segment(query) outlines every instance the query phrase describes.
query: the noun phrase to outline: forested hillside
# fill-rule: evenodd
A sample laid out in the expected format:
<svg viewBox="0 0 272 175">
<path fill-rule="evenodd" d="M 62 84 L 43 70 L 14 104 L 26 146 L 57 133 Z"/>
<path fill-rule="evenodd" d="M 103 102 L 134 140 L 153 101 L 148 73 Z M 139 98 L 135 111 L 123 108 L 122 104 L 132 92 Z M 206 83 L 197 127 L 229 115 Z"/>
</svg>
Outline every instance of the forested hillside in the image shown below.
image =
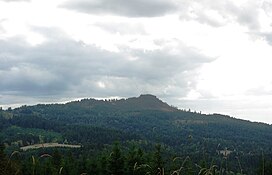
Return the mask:
<svg viewBox="0 0 272 175">
<path fill-rule="evenodd" d="M 5 147 L 5 154 L 9 156 L 15 151 L 19 151 L 20 156 L 13 156 L 7 164 L 7 158 L 3 158 L 7 165 L 5 171 L 16 169 L 19 174 L 53 174 L 57 172 L 61 174 L 78 174 L 86 172 L 90 174 L 140 174 L 144 173 L 157 174 L 164 170 L 166 174 L 176 173 L 185 174 L 198 174 L 206 168 L 218 173 L 224 174 L 233 172 L 249 174 L 255 174 L 260 172 L 272 173 L 272 165 L 270 161 L 272 152 L 272 126 L 267 124 L 250 122 L 233 118 L 229 116 L 214 114 L 208 115 L 175 108 L 163 102 L 153 95 L 143 95 L 139 97 L 117 100 L 105 100 L 85 99 L 64 104 L 41 104 L 33 106 L 24 106 L 11 110 L 1 110 L 0 115 L 1 142 Z M 39 143 L 53 143 L 76 144 L 81 145 L 80 149 L 57 148 L 53 149 L 45 148 L 23 152 L 20 147 Z M 44 154 L 50 154 L 50 157 L 40 161 L 33 173 L 33 160 Z M 118 164 L 120 172 L 112 173 Z M 117 140 L 120 144 L 114 144 Z M 73 165 L 67 165 L 73 161 Z"/>
</svg>

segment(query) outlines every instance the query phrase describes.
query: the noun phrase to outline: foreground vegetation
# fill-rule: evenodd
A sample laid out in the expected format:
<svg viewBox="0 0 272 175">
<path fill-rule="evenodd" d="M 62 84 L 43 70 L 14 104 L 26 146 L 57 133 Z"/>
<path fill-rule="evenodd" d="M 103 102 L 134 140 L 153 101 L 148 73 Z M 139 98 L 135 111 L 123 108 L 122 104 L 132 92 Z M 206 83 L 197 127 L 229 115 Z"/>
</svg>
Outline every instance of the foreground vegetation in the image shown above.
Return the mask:
<svg viewBox="0 0 272 175">
<path fill-rule="evenodd" d="M 85 149 L 78 150 L 74 150 L 62 148 L 33 150 L 28 152 L 13 152 L 8 158 L 3 151 L 3 145 L 0 146 L 0 152 L 1 162 L 0 160 L 1 175 L 15 174 L 22 175 L 61 175 L 81 175 L 85 174 L 96 175 L 142 175 L 146 174 L 155 175 L 240 175 L 244 174 L 244 170 L 238 157 L 236 157 L 239 168 L 239 172 L 233 172 L 228 162 L 229 157 L 222 155 L 217 156 L 221 158 L 219 162 L 208 157 L 196 163 L 190 156 L 185 156 L 178 157 L 167 154 L 165 147 L 158 144 L 152 151 L 145 151 L 141 148 L 132 144 L 129 148 L 125 147 L 121 147 L 117 142 L 115 144 L 104 149 L 99 152 L 86 154 L 84 154 L 89 152 Z M 254 174 L 272 174 L 272 163 L 265 162 L 264 157 L 260 157 L 259 169 Z"/>
</svg>

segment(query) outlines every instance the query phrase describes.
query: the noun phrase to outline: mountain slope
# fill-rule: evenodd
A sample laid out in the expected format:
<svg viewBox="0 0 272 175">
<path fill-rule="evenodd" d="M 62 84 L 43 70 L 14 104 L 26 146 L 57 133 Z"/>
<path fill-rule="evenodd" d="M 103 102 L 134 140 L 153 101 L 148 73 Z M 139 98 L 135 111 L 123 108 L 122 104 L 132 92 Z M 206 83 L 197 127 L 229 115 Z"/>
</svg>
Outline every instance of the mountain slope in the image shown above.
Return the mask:
<svg viewBox="0 0 272 175">
<path fill-rule="evenodd" d="M 9 111 L 0 111 L 1 128 L 5 131 L 11 131 L 6 129 L 14 125 L 23 128 L 30 128 L 41 129 L 55 134 L 59 133 L 61 138 L 71 143 L 79 143 L 85 145 L 89 144 L 100 145 L 112 143 L 115 139 L 124 142 L 135 141 L 142 144 L 146 143 L 150 144 L 161 143 L 170 150 L 182 155 L 189 154 L 198 158 L 205 153 L 211 156 L 217 155 L 220 150 L 228 149 L 234 155 L 241 155 L 245 161 L 252 161 L 252 157 L 261 155 L 263 151 L 267 154 L 272 154 L 271 146 L 272 144 L 272 126 L 267 124 L 250 122 L 218 114 L 209 115 L 186 111 L 177 109 L 168 105 L 153 95 L 140 95 L 142 96 L 125 99 L 115 100 L 105 100 L 85 99 L 64 104 L 53 104 L 45 105 L 25 106 Z M 2 134 L 2 138 L 8 137 Z"/>
<path fill-rule="evenodd" d="M 24 118 L 38 117 L 40 121 L 44 121 L 42 125 L 47 129 L 52 129 L 48 123 L 58 123 L 63 126 L 70 125 L 82 125 L 116 130 L 131 134 L 137 135 L 143 139 L 147 139 L 151 141 L 160 141 L 176 149 L 180 149 L 180 145 L 188 142 L 188 136 L 195 142 L 204 142 L 204 140 L 210 140 L 214 142 L 212 147 L 217 146 L 219 139 L 222 147 L 236 147 L 245 151 L 252 151 L 252 146 L 256 152 L 262 149 L 268 149 L 269 145 L 272 145 L 272 126 L 265 124 L 257 123 L 241 120 L 218 114 L 208 115 L 180 110 L 170 106 L 153 95 L 140 95 L 142 96 L 125 99 L 115 100 L 105 100 L 85 99 L 78 101 L 70 102 L 66 104 L 58 104 L 27 106 L 15 109 L 11 112 L 13 116 L 17 116 L 17 120 Z M 243 147 L 244 144 L 249 144 L 249 147 Z M 42 128 L 37 123 L 37 127 Z"/>
</svg>

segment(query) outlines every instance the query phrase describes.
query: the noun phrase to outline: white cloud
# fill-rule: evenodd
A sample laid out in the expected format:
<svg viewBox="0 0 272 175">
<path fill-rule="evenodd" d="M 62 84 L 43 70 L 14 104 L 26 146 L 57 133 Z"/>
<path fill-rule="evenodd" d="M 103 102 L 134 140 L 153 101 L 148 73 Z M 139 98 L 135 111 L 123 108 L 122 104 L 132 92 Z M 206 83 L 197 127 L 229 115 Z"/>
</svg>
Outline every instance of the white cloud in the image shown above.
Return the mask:
<svg viewBox="0 0 272 175">
<path fill-rule="evenodd" d="M 128 23 L 122 22 L 107 22 L 101 23 L 103 22 L 99 22 L 95 24 L 95 25 L 103 29 L 104 30 L 113 34 L 129 35 L 136 34 L 146 35 L 147 34 L 146 32 L 143 24 Z"/>
<path fill-rule="evenodd" d="M 241 1 L 233 1 L 229 0 L 219 1 L 206 0 L 202 1 L 197 1 L 193 0 L 186 3 L 184 10 L 180 17 L 181 19 L 197 21 L 201 23 L 210 25 L 214 27 L 218 27 L 226 25 L 230 23 L 235 22 L 245 26 L 249 28 L 249 30 L 258 29 L 259 27 L 259 11 L 258 11 L 262 4 L 252 0 L 248 0 L 244 3 L 238 3 Z"/>
</svg>

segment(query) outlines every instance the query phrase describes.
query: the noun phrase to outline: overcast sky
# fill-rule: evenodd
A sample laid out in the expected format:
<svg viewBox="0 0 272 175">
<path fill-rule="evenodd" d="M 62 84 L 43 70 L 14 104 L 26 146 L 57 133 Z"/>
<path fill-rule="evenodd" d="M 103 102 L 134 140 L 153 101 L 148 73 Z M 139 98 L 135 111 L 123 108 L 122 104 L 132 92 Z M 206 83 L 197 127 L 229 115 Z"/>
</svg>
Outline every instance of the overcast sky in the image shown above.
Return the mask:
<svg viewBox="0 0 272 175">
<path fill-rule="evenodd" d="M 221 113 L 248 120 L 272 123 L 272 0 L 266 0 L 125 0 L 0 0 L 0 106 L 6 108 L 19 106 L 26 104 L 61 102 L 82 98 L 130 97 L 148 93 L 153 94 L 169 104 L 182 108 L 200 111 L 204 113 Z"/>
</svg>

